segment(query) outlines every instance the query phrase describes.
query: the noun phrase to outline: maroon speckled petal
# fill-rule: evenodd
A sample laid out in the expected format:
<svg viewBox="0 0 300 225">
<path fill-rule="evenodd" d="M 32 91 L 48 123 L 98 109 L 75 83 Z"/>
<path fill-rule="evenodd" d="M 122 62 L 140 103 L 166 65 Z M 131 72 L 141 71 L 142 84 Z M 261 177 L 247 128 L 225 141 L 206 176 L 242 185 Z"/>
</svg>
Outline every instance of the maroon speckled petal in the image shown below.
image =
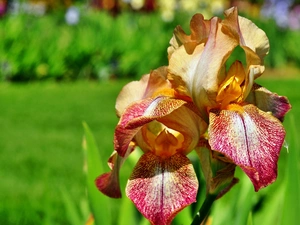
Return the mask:
<svg viewBox="0 0 300 225">
<path fill-rule="evenodd" d="M 159 225 L 163 225 L 170 224 L 172 220 L 178 212 L 187 206 L 196 201 L 196 197 L 198 188 L 198 181 L 192 165 L 187 157 L 178 153 L 166 159 L 163 159 L 150 152 L 148 152 L 142 156 L 138 162 L 127 184 L 126 191 L 127 196 L 131 199 L 138 209 L 152 224 Z"/>
<path fill-rule="evenodd" d="M 173 99 L 168 97 L 160 96 L 156 98 L 149 98 L 133 104 L 126 109 L 119 122 L 116 128 L 115 133 L 115 137 L 114 142 L 115 146 L 115 150 L 122 156 L 125 154 L 129 144 L 132 140 L 135 135 L 139 130 L 142 126 L 156 119 L 166 116 L 186 103 L 185 101 L 177 99 Z"/>
<path fill-rule="evenodd" d="M 106 173 L 103 174 L 96 178 L 95 183 L 99 191 L 100 191 L 104 194 L 112 198 L 121 198 L 121 193 L 119 179 L 119 171 L 122 165 L 129 155 L 134 149 L 135 148 L 135 144 L 131 142 L 131 143 L 128 148 L 124 157 L 119 156 L 117 152 L 115 150 L 113 153 L 110 157 L 108 161 L 108 164 L 111 170 L 110 172 Z"/>
<path fill-rule="evenodd" d="M 216 112 L 210 112 L 210 124 L 208 129 L 209 137 L 209 143 L 212 149 L 220 152 L 224 154 L 229 158 L 237 165 L 241 167 L 251 180 L 254 186 L 256 191 L 270 184 L 276 180 L 277 174 L 277 164 L 279 153 L 283 143 L 285 135 L 285 131 L 280 121 L 273 116 L 260 110 L 253 105 L 250 104 L 245 106 L 232 105 L 228 110 L 223 110 Z"/>
<path fill-rule="evenodd" d="M 260 109 L 266 112 L 270 112 L 276 117 L 280 120 L 283 121 L 283 119 L 285 115 L 291 108 L 291 106 L 287 98 L 283 96 L 280 96 L 275 93 L 270 92 L 270 91 L 265 88 L 255 84 L 252 91 L 251 91 L 246 100 L 248 102 L 255 105 Z"/>
<path fill-rule="evenodd" d="M 95 183 L 99 191 L 100 191 L 104 194 L 112 198 L 121 198 L 121 193 L 119 181 L 119 166 L 114 166 L 112 170 L 110 172 L 100 175 L 95 181 Z"/>
</svg>

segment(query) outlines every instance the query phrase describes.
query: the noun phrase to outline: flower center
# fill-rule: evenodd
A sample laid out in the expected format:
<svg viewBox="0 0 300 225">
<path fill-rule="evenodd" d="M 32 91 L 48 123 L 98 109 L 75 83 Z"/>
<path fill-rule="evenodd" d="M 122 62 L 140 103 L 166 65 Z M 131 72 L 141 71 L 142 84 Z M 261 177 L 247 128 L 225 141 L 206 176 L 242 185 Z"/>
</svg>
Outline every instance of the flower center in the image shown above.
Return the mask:
<svg viewBox="0 0 300 225">
<path fill-rule="evenodd" d="M 160 123 L 156 121 L 153 121 L 147 125 L 146 138 L 147 143 L 151 146 L 151 151 L 156 155 L 162 158 L 167 158 L 177 153 L 178 150 L 182 148 L 182 145 L 184 141 L 184 135 L 177 131 L 167 127 L 161 123 Z"/>
<path fill-rule="evenodd" d="M 226 78 L 220 86 L 217 94 L 216 101 L 220 103 L 221 105 L 221 109 L 223 109 L 228 105 L 231 103 L 240 103 L 243 99 L 244 89 L 243 91 L 243 86 L 245 83 L 245 79 L 246 77 L 242 63 L 238 61 L 234 62 L 236 63 L 233 63 L 229 70 Z"/>
</svg>

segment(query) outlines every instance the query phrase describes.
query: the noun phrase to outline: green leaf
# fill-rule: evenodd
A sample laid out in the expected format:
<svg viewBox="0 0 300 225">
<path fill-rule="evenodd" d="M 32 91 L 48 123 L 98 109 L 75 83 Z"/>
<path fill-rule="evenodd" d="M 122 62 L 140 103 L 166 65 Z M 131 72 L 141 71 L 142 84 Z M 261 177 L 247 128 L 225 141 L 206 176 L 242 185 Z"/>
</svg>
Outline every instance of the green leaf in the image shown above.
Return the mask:
<svg viewBox="0 0 300 225">
<path fill-rule="evenodd" d="M 87 186 L 88 196 L 90 204 L 91 210 L 94 216 L 96 225 L 105 224 L 112 224 L 111 221 L 112 218 L 111 215 L 110 205 L 107 197 L 101 193 L 96 187 L 95 183 L 95 179 L 101 174 L 105 172 L 103 168 L 104 166 L 94 137 L 88 125 L 84 122 L 83 124 L 85 136 L 84 137 L 83 148 L 85 157 L 87 173 Z"/>
<path fill-rule="evenodd" d="M 299 224 L 300 200 L 300 175 L 299 177 L 300 171 L 300 166 L 299 162 L 300 156 L 299 150 L 300 146 L 298 139 L 299 130 L 297 130 L 295 121 L 294 116 L 290 114 L 288 118 L 289 118 L 290 122 L 290 127 L 289 125 L 290 130 L 287 131 L 288 137 L 288 143 L 290 144 L 290 148 L 287 162 L 285 175 L 286 179 L 286 183 L 285 196 L 282 208 L 282 219 L 281 224 Z"/>
<path fill-rule="evenodd" d="M 63 201 L 66 210 L 67 218 L 70 223 L 71 224 L 76 225 L 80 225 L 84 223 L 84 222 L 83 218 L 81 218 L 79 210 L 76 208 L 76 204 L 72 198 L 68 191 L 65 187 L 61 187 L 60 190 L 62 198 L 62 203 Z"/>
</svg>

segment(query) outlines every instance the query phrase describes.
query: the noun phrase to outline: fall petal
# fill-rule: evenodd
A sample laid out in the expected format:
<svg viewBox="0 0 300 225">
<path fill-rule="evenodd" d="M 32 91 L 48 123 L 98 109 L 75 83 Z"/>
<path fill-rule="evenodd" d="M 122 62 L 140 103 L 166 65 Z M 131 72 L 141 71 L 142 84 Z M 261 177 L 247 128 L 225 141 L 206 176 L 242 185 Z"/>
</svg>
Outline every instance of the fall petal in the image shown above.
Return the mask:
<svg viewBox="0 0 300 225">
<path fill-rule="evenodd" d="M 118 156 L 117 154 L 113 154 L 109 161 L 109 165 L 112 169 L 110 172 L 103 174 L 96 178 L 95 183 L 99 191 L 100 191 L 104 194 L 112 198 L 121 198 L 121 193 L 119 179 L 119 170 L 121 165 L 121 161 L 123 161 L 122 157 Z"/>
<path fill-rule="evenodd" d="M 111 170 L 110 172 L 103 174 L 96 178 L 95 183 L 99 191 L 108 196 L 114 198 L 121 198 L 121 193 L 119 179 L 119 171 L 124 162 L 132 151 L 134 150 L 135 146 L 136 145 L 132 142 L 131 142 L 126 152 L 124 157 L 119 156 L 117 152 L 115 151 L 113 152 L 108 161 L 108 165 Z"/>
<path fill-rule="evenodd" d="M 251 91 L 246 100 L 248 102 L 255 105 L 260 109 L 263 111 L 267 112 L 271 112 L 273 116 L 277 117 L 279 120 L 283 121 L 283 119 L 285 115 L 291 108 L 291 106 L 287 98 L 283 96 L 280 96 L 275 93 L 270 92 L 270 91 L 265 88 L 255 84 L 252 91 Z"/>
<path fill-rule="evenodd" d="M 126 192 L 127 196 L 131 199 L 138 209 L 152 224 L 159 225 L 163 225 L 170 224 L 172 220 L 178 212 L 187 206 L 196 201 L 196 197 L 198 188 L 198 181 L 192 165 L 188 158 L 185 156 L 180 154 L 176 154 L 164 160 L 150 152 L 148 152 L 141 157 L 127 183 Z"/>
<path fill-rule="evenodd" d="M 145 99 L 133 104 L 126 109 L 119 122 L 115 130 L 115 140 L 114 138 L 115 150 L 122 156 L 124 156 L 129 144 L 132 140 L 135 135 L 140 129 L 144 125 L 154 120 L 165 116 L 169 114 L 176 109 L 177 109 L 186 103 L 186 102 L 182 100 L 172 99 L 168 97 L 160 96 L 154 99 L 152 98 Z"/>
<path fill-rule="evenodd" d="M 221 152 L 234 162 L 236 165 L 240 166 L 249 177 L 254 185 L 256 191 L 274 182 L 277 176 L 277 164 L 279 153 L 283 143 L 285 135 L 285 131 L 279 120 L 271 115 L 258 109 L 253 105 L 250 104 L 245 106 L 231 105 L 228 110 L 223 110 L 216 112 L 210 112 L 210 124 L 208 129 L 209 137 L 209 143 L 212 149 Z"/>
</svg>

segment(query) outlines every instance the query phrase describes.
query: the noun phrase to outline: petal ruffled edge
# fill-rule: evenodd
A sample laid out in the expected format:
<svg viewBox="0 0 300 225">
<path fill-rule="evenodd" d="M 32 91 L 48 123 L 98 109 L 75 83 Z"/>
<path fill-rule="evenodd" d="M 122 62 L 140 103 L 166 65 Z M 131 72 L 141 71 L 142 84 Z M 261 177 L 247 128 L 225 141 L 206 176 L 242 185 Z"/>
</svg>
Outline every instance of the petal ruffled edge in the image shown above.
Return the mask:
<svg viewBox="0 0 300 225">
<path fill-rule="evenodd" d="M 150 152 L 146 152 L 140 159 L 136 165 L 131 176 L 130 177 L 127 184 L 126 191 L 127 196 L 131 199 L 138 209 L 152 224 L 159 225 L 169 225 L 177 213 L 187 206 L 196 201 L 196 199 L 198 188 L 198 181 L 192 165 L 189 159 L 185 156 L 178 153 L 166 159 L 162 159 Z"/>
</svg>

